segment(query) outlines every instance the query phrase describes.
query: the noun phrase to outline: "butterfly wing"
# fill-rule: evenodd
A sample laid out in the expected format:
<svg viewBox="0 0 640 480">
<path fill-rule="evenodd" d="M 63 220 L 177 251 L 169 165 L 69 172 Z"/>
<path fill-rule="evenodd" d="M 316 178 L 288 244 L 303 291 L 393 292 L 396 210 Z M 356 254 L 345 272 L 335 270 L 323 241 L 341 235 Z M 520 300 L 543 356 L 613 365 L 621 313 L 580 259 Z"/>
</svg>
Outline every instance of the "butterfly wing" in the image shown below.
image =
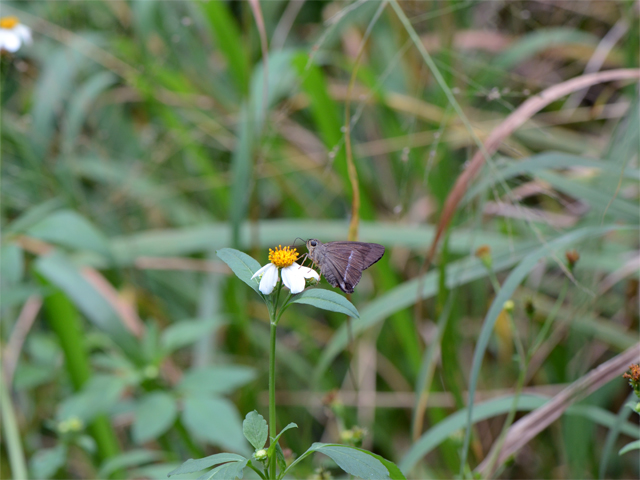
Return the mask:
<svg viewBox="0 0 640 480">
<path fill-rule="evenodd" d="M 330 242 L 325 244 L 326 252 L 322 264 L 322 273 L 330 284 L 335 287 L 338 286 L 346 293 L 353 293 L 354 288 L 359 282 L 362 276 L 362 271 L 377 262 L 383 255 L 385 250 L 382 245 L 360 242 Z"/>
</svg>

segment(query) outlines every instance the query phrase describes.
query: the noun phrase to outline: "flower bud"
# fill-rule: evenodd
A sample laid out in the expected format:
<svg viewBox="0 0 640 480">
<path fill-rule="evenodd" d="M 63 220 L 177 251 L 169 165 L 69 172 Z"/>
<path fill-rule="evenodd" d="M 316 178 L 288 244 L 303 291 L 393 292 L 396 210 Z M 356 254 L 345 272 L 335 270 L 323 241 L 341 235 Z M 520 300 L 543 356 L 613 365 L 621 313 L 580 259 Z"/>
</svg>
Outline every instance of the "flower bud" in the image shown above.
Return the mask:
<svg viewBox="0 0 640 480">
<path fill-rule="evenodd" d="M 511 300 L 507 300 L 503 305 L 503 310 L 508 313 L 512 313 L 515 307 L 515 305 L 513 301 Z"/>
<path fill-rule="evenodd" d="M 254 454 L 253 455 L 256 460 L 260 461 L 264 461 L 268 458 L 268 454 L 266 449 L 259 449 L 261 450 L 256 450 Z"/>
<path fill-rule="evenodd" d="M 570 250 L 564 253 L 568 263 L 569 270 L 572 271 L 575 265 L 580 258 L 580 257 L 579 253 L 575 250 Z"/>
<path fill-rule="evenodd" d="M 482 245 L 475 251 L 475 256 L 480 259 L 487 269 L 490 270 L 492 269 L 492 261 L 491 250 L 488 245 Z"/>
</svg>

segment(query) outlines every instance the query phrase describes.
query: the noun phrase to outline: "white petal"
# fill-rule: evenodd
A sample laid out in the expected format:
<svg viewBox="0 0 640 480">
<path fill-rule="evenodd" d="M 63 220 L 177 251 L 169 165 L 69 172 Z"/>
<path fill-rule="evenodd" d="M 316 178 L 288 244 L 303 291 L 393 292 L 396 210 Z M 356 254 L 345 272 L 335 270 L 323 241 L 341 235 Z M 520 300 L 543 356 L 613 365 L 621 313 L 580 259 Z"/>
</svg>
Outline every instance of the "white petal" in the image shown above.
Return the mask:
<svg viewBox="0 0 640 480">
<path fill-rule="evenodd" d="M 30 44 L 32 42 L 31 29 L 25 25 L 19 24 L 15 26 L 13 30 L 16 35 L 26 44 Z"/>
<path fill-rule="evenodd" d="M 5 29 L 0 29 L 0 49 L 6 50 L 10 52 L 15 52 L 20 48 L 21 42 L 20 38 L 12 31 Z"/>
<path fill-rule="evenodd" d="M 300 266 L 299 265 L 299 269 L 304 278 L 313 278 L 320 281 L 320 277 L 318 273 L 313 269 L 308 267 Z"/>
<path fill-rule="evenodd" d="M 267 295 L 271 294 L 275 287 L 278 281 L 278 268 L 274 264 L 270 263 L 266 266 L 259 285 L 259 289 L 263 294 Z"/>
<path fill-rule="evenodd" d="M 300 265 L 294 263 L 288 267 L 282 268 L 282 276 L 283 282 L 290 290 L 292 294 L 296 294 L 302 292 L 305 287 L 305 278 L 303 274 L 300 270 Z"/>
<path fill-rule="evenodd" d="M 259 269 L 251 278 L 253 279 L 257 277 L 262 276 L 269 266 L 274 265 L 271 263 L 269 263 Z"/>
</svg>

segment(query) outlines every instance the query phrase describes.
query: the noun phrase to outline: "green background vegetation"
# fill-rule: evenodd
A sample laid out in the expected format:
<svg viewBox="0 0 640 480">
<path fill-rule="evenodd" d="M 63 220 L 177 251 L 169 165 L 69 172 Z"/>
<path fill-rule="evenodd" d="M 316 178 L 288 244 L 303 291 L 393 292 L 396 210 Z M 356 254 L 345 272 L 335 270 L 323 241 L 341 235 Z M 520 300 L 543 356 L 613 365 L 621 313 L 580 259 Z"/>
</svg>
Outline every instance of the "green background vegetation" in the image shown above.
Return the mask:
<svg viewBox="0 0 640 480">
<path fill-rule="evenodd" d="M 2 250 L 3 429 L 1 478 L 18 477 L 24 462 L 31 478 L 160 478 L 187 458 L 223 451 L 251 453 L 241 434 L 240 420 L 254 408 L 266 416 L 268 316 L 260 300 L 215 257 L 215 249 L 234 246 L 265 264 L 268 248 L 302 239 L 346 240 L 352 200 L 345 145 L 345 106 L 349 103 L 353 152 L 361 198 L 359 240 L 385 244 L 387 255 L 366 273 L 351 300 L 361 313 L 349 336 L 345 317 L 297 304 L 280 321 L 277 367 L 279 429 L 293 421 L 301 428 L 284 433 L 281 444 L 295 457 L 315 441 L 340 442 L 342 430 L 358 425 L 368 430 L 363 446 L 399 464 L 409 478 L 448 478 L 476 467 L 498 441 L 521 374 L 526 388 L 515 420 L 638 341 L 638 84 L 628 80 L 601 83 L 551 103 L 507 138 L 466 191 L 425 277 L 423 268 L 445 200 L 479 144 L 523 102 L 549 87 L 591 71 L 638 67 L 638 8 L 633 1 L 408 1 L 396 2 L 264 1 L 260 5 L 268 41 L 267 96 L 260 34 L 249 2 L 177 1 L 3 2 L 1 16 L 14 15 L 34 30 L 34 44 L 1 58 Z M 605 383 L 546 428 L 498 470 L 502 478 L 638 478 L 638 451 L 619 457 L 617 451 L 637 435 L 637 420 L 625 407 L 630 389 L 620 377 Z M 470 429 L 465 412 L 469 390 L 489 406 L 475 409 L 483 417 Z M 517 359 L 519 343 L 529 353 L 542 330 L 542 342 L 524 371 Z M 473 253 L 484 244 L 491 246 L 493 275 Z M 564 256 L 574 248 L 581 256 L 570 275 Z M 322 460 L 301 464 L 300 477 L 309 476 Z M 516 304 L 512 314 L 500 310 L 509 297 Z M 429 391 L 426 408 L 416 398 Z M 463 440 L 470 433 L 468 455 Z"/>
</svg>

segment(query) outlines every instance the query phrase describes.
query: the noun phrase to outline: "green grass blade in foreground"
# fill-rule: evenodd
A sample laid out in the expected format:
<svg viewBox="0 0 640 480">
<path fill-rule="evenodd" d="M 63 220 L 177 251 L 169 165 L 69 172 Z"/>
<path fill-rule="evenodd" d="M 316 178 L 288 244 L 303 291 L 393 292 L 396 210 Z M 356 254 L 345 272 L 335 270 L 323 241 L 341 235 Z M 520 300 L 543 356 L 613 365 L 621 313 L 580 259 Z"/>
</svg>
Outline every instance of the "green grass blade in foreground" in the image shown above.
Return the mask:
<svg viewBox="0 0 640 480">
<path fill-rule="evenodd" d="M 541 170 L 580 167 L 595 168 L 616 176 L 620 176 L 620 167 L 605 160 L 596 160 L 589 158 L 557 152 L 547 152 L 524 159 L 510 162 L 504 167 L 497 169 L 490 175 L 485 175 L 474 184 L 469 190 L 461 203 L 461 207 L 467 204 L 491 186 L 520 175 L 527 174 L 535 175 L 537 171 Z M 624 178 L 640 181 L 640 171 L 632 168 L 626 168 L 623 173 Z"/>
<path fill-rule="evenodd" d="M 598 478 L 601 479 L 605 478 L 608 463 L 616 441 L 619 435 L 621 427 L 623 422 L 626 422 L 632 411 L 632 409 L 628 408 L 626 404 L 635 400 L 636 398 L 635 393 L 631 392 L 626 400 L 619 409 L 614 426 L 609 430 L 603 447 L 600 461 Z"/>
<path fill-rule="evenodd" d="M 61 252 L 57 251 L 49 255 L 38 258 L 35 263 L 35 271 L 65 293 L 88 319 L 98 327 L 109 334 L 119 347 L 126 351 L 131 358 L 139 358 L 141 353 L 137 342 L 131 333 L 125 329 L 116 312 L 109 303 L 81 274 L 68 257 Z"/>
<path fill-rule="evenodd" d="M 63 118 L 62 133 L 62 152 L 67 156 L 71 154 L 87 118 L 87 114 L 92 111 L 91 107 L 98 97 L 101 94 L 119 79 L 111 72 L 103 71 L 95 74 L 85 81 L 81 87 L 76 91 L 72 97 L 68 108 Z"/>
<path fill-rule="evenodd" d="M 230 248 L 223 248 L 216 251 L 217 256 L 227 264 L 238 278 L 249 286 L 260 295 L 263 296 L 259 290 L 259 280 L 250 278 L 262 267 L 257 261 L 248 255 L 240 251 Z"/>
<path fill-rule="evenodd" d="M 414 443 L 399 463 L 400 468 L 406 475 L 415 467 L 418 462 L 444 441 L 457 432 L 468 427 L 468 415 L 469 409 L 463 409 L 451 415 L 428 430 Z M 472 423 L 508 413 L 513 406 L 514 396 L 507 396 L 480 403 L 475 405 L 473 409 Z M 611 428 L 617 423 L 617 419 L 609 412 L 599 407 L 573 405 L 566 410 L 565 415 L 576 415 L 595 422 L 600 425 Z M 543 406 L 550 398 L 536 395 L 522 394 L 518 399 L 516 407 L 517 411 L 531 411 Z M 630 423 L 625 423 L 620 427 L 624 432 L 634 436 L 638 436 L 637 429 Z"/>
<path fill-rule="evenodd" d="M 290 303 L 298 303 L 311 305 L 322 309 L 346 314 L 352 317 L 359 318 L 359 313 L 353 304 L 343 296 L 335 292 L 325 289 L 313 288 L 306 290 L 299 294 L 292 296 Z"/>
<path fill-rule="evenodd" d="M 231 176 L 232 182 L 229 217 L 232 225 L 232 245 L 239 248 L 240 240 L 240 227 L 245 218 L 251 193 L 250 188 L 251 173 L 253 165 L 253 160 L 252 155 L 254 143 L 258 134 L 255 128 L 253 116 L 249 104 L 245 103 L 242 107 L 239 115 L 238 124 L 238 138 L 232 158 Z"/>
<path fill-rule="evenodd" d="M 65 364 L 74 390 L 79 391 L 92 375 L 87 350 L 85 345 L 80 315 L 71 300 L 60 290 L 53 286 L 54 282 L 50 282 L 44 276 L 40 278 L 44 284 L 54 288 L 53 292 L 44 298 L 43 304 L 47 319 L 52 329 L 55 333 L 60 343 L 65 359 Z M 103 460 L 116 456 L 119 452 L 117 437 L 106 415 L 100 415 L 90 424 L 89 429 L 97 444 L 98 454 Z"/>
<path fill-rule="evenodd" d="M 244 42 L 235 19 L 231 14 L 227 3 L 219 0 L 214 0 L 200 5 L 210 23 L 212 33 L 216 41 L 217 46 L 223 54 L 227 61 L 235 84 L 237 85 L 240 97 L 244 96 L 248 93 L 249 87 L 250 71 L 248 50 L 244 48 Z"/>
<path fill-rule="evenodd" d="M 399 464 L 401 471 L 408 474 L 421 459 L 441 443 L 468 424 L 467 414 L 469 410 L 465 409 L 455 413 L 433 426 L 416 441 L 402 459 Z M 513 407 L 513 396 L 508 396 L 481 403 L 476 405 L 473 413 L 472 422 L 475 423 L 482 420 L 507 413 Z M 543 405 L 548 399 L 544 397 L 529 395 L 520 395 L 516 408 L 520 411 L 530 411 Z"/>
<path fill-rule="evenodd" d="M 585 238 L 601 236 L 611 231 L 629 229 L 629 227 L 608 226 L 582 228 L 561 236 L 549 242 L 526 256 L 510 274 L 503 283 L 500 290 L 494 299 L 482 325 L 482 329 L 476 344 L 470 376 L 467 423 L 461 461 L 461 476 L 465 467 L 471 438 L 471 431 L 475 394 L 479 378 L 481 365 L 497 318 L 502 309 L 505 302 L 510 299 L 516 289 L 539 261 L 553 252 L 566 247 Z"/>
<path fill-rule="evenodd" d="M 158 256 L 187 255 L 229 246 L 231 242 L 231 229 L 228 223 L 206 223 L 195 227 L 148 231 L 113 239 L 111 247 L 120 266 L 131 265 L 138 256 Z M 241 248 L 251 248 L 255 246 L 272 247 L 279 244 L 286 245 L 295 237 L 316 238 L 326 241 L 344 240 L 348 225 L 343 221 L 329 221 L 288 219 L 284 220 L 265 220 L 257 222 L 244 222 L 241 227 Z M 403 246 L 423 250 L 425 242 L 433 237 L 434 228 L 430 226 L 411 226 L 382 222 L 360 222 L 360 240 L 379 243 L 388 246 Z M 455 253 L 467 253 L 482 244 L 487 244 L 495 251 L 503 250 L 510 247 L 511 241 L 508 236 L 498 233 L 460 230 L 452 233 L 449 242 L 449 248 Z M 261 233 L 257 238 L 253 232 L 257 230 Z"/>
<path fill-rule="evenodd" d="M 622 455 L 628 453 L 629 451 L 636 450 L 640 449 L 640 440 L 636 440 L 636 441 L 630 443 L 625 446 L 619 451 L 619 455 Z"/>
</svg>

